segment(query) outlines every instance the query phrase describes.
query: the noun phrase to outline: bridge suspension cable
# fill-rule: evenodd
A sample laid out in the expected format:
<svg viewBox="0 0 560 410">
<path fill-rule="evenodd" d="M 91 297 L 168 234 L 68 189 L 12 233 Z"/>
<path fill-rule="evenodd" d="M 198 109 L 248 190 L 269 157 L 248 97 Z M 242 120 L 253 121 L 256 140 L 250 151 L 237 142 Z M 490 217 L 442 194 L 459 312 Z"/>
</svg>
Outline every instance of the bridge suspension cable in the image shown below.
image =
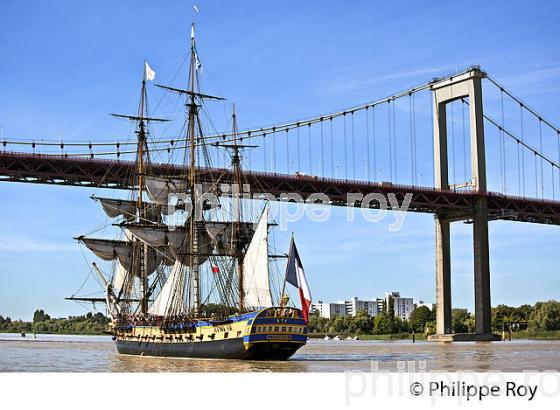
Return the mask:
<svg viewBox="0 0 560 410">
<path fill-rule="evenodd" d="M 313 125 L 322 121 L 327 118 L 330 120 L 382 104 L 391 102 L 417 92 L 429 89 L 436 82 L 445 80 L 461 74 L 436 79 L 389 96 L 382 99 L 315 117 L 306 120 L 292 121 L 269 126 L 262 127 L 244 130 L 240 130 L 237 134 L 239 138 L 249 138 L 264 137 L 290 129 Z M 53 141 L 35 140 L 2 139 L 2 145 L 5 149 L 8 145 L 20 145 L 36 147 L 63 147 L 85 147 L 91 150 L 95 147 L 111 146 L 116 147 L 116 151 L 108 153 L 93 153 L 96 155 L 116 155 L 120 146 L 133 146 L 137 144 L 136 140 L 119 141 L 101 141 L 97 142 L 85 141 L 68 142 L 62 141 L 57 142 Z M 149 141 L 151 145 L 174 145 L 186 141 L 185 137 L 176 137 L 169 139 L 161 139 Z M 218 139 L 225 140 L 233 137 L 233 133 L 217 133 L 205 136 L 205 141 L 210 145 L 214 140 Z M 73 156 L 90 156 L 91 152 L 71 154 Z M 121 155 L 129 152 L 121 151 Z M 172 147 L 171 150 L 176 149 L 176 147 Z"/>
<path fill-rule="evenodd" d="M 500 125 L 497 121 L 490 117 L 486 114 L 483 115 L 485 121 L 486 120 L 492 124 L 500 130 L 503 130 L 503 132 L 516 141 L 516 142 L 542 159 L 560 170 L 560 165 L 556 162 L 538 151 L 534 148 L 529 145 L 510 131 Z M 469 104 L 464 98 L 460 98 L 463 104 Z"/>
<path fill-rule="evenodd" d="M 556 126 L 539 114 L 532 108 L 520 99 L 514 95 L 504 87 L 491 77 L 487 75 L 486 79 L 499 88 L 502 92 L 506 94 L 516 102 L 523 108 L 530 113 L 541 120 L 545 124 L 554 130 L 560 135 L 560 127 Z"/>
</svg>

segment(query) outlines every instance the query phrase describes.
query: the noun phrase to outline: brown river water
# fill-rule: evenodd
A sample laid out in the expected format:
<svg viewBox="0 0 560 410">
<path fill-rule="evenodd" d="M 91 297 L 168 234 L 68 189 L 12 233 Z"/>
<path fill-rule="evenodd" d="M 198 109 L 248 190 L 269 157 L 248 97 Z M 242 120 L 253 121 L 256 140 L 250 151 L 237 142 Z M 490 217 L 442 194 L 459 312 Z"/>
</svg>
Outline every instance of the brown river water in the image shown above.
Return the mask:
<svg viewBox="0 0 560 410">
<path fill-rule="evenodd" d="M 37 335 L 35 340 L 31 334 L 24 338 L 17 334 L 0 334 L 0 372 L 295 372 L 343 372 L 349 370 L 370 371 L 373 366 L 381 370 L 401 371 L 407 368 L 414 371 L 428 370 L 447 371 L 487 371 L 494 370 L 510 372 L 529 370 L 543 371 L 548 370 L 560 371 L 560 341 L 536 341 L 520 340 L 509 342 L 471 342 L 446 344 L 404 341 L 337 341 L 311 340 L 289 360 L 284 362 L 271 362 L 224 360 L 205 360 L 139 357 L 119 355 L 110 337 L 102 336 Z"/>
</svg>

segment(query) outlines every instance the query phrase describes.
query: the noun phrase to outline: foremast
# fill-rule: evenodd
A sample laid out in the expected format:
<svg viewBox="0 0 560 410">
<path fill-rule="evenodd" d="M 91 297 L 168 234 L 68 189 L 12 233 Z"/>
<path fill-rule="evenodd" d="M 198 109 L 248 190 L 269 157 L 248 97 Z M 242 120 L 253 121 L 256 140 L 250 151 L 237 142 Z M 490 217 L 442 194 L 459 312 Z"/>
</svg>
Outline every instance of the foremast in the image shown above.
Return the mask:
<svg viewBox="0 0 560 410">
<path fill-rule="evenodd" d="M 148 133 L 147 124 L 151 122 L 164 122 L 169 120 L 148 116 L 147 81 L 154 79 L 155 73 L 145 60 L 142 78 L 140 98 L 137 115 L 110 114 L 115 117 L 127 119 L 137 123 L 135 134 L 137 135 L 136 156 L 134 175 L 134 184 L 135 189 L 133 193 L 137 197 L 130 203 L 129 218 L 138 223 L 151 219 L 147 213 L 147 204 L 143 199 L 143 193 L 145 189 L 145 178 L 150 161 L 147 137 Z M 148 245 L 134 237 L 128 238 L 131 242 L 132 262 L 126 280 L 131 281 L 133 277 L 138 277 L 140 284 L 139 310 L 143 316 L 147 316 L 150 293 L 148 277 L 153 271 L 150 266 L 150 251 Z M 122 294 L 117 297 L 111 295 L 118 305 L 121 301 Z"/>
</svg>

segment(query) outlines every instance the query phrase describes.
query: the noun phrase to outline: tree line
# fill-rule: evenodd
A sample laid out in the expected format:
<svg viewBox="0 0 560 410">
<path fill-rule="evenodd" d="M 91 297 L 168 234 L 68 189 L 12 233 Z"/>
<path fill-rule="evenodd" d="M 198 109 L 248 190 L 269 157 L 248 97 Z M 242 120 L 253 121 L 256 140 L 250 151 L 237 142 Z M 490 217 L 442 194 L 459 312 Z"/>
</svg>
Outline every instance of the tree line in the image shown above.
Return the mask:
<svg viewBox="0 0 560 410">
<path fill-rule="evenodd" d="M 331 318 L 323 318 L 316 312 L 309 318 L 309 333 L 334 335 L 339 334 L 386 335 L 404 333 L 417 333 L 434 334 L 436 329 L 435 312 L 424 306 L 417 307 L 411 314 L 408 320 L 403 320 L 394 314 L 390 303 L 388 308 L 376 316 L 370 316 L 364 311 L 359 311 L 353 316 L 335 316 Z M 523 305 L 516 307 L 502 305 L 492 308 L 492 325 L 493 331 L 498 333 L 504 330 L 521 331 L 526 330 L 534 332 L 553 331 L 560 331 L 560 302 L 552 300 L 545 302 L 538 302 L 533 305 Z M 452 329 L 454 333 L 470 333 L 475 331 L 475 316 L 466 309 L 452 309 Z"/>
<path fill-rule="evenodd" d="M 386 335 L 404 333 L 423 333 L 430 334 L 435 333 L 435 312 L 424 306 L 416 308 L 411 314 L 408 320 L 403 320 L 394 313 L 390 302 L 387 310 L 374 317 L 370 316 L 364 311 L 358 311 L 355 316 L 335 316 L 329 319 L 321 317 L 316 313 L 310 316 L 308 325 L 310 334 L 359 334 Z M 9 317 L 0 316 L 0 332 L 11 333 L 29 332 L 63 334 L 103 334 L 110 320 L 100 312 L 94 314 L 90 312 L 81 316 L 70 316 L 66 318 L 52 318 L 41 309 L 37 309 L 34 313 L 32 322 L 13 320 Z M 560 302 L 552 300 L 545 302 L 538 302 L 531 306 L 526 304 L 516 307 L 502 305 L 492 308 L 492 325 L 493 331 L 498 333 L 504 330 L 521 331 L 526 330 L 534 332 L 555 331 L 560 331 Z M 467 309 L 452 309 L 452 329 L 454 333 L 465 333 L 474 332 L 475 318 Z"/>
<path fill-rule="evenodd" d="M 38 333 L 65 334 L 102 334 L 105 330 L 110 320 L 106 316 L 99 312 L 94 314 L 90 312 L 85 315 L 79 316 L 70 316 L 67 318 L 52 318 L 41 309 L 37 309 L 34 313 L 32 322 L 17 320 L 13 320 L 9 317 L 4 318 L 0 314 L 0 332 L 9 333 L 29 333 L 33 332 Z"/>
</svg>

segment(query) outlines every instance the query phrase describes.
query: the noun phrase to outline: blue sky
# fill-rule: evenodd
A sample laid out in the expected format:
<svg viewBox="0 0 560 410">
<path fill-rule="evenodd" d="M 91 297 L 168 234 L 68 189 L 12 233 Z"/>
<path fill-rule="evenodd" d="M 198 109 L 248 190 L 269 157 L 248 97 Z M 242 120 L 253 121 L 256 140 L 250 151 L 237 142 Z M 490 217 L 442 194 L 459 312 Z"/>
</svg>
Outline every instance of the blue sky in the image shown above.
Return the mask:
<svg viewBox="0 0 560 410">
<path fill-rule="evenodd" d="M 329 2 L 198 2 L 197 30 L 198 46 L 204 67 L 203 83 L 207 92 L 221 94 L 236 102 L 242 128 L 312 116 L 373 100 L 476 63 L 546 117 L 560 123 L 560 58 L 559 35 L 560 7 L 556 1 L 540 2 L 537 8 L 524 1 L 493 2 L 476 8 L 467 2 Z M 179 84 L 184 71 L 178 71 L 187 51 L 192 2 L 181 1 L 102 1 L 90 2 L 36 1 L 22 2 L 0 1 L 2 52 L 0 71 L 0 137 L 19 139 L 107 140 L 132 138 L 129 125 L 107 116 L 111 112 L 134 112 L 143 60 L 148 58 L 160 82 Z M 88 198 L 95 191 L 86 189 L 3 183 L 0 188 L 0 282 L 0 315 L 29 319 L 38 306 L 55 316 L 84 313 L 85 308 L 62 299 L 78 290 L 89 269 L 81 250 L 71 237 L 89 232 L 106 222 L 97 204 Z M 371 299 L 393 289 L 419 300 L 434 301 L 434 225 L 432 215 L 408 214 L 399 233 L 387 230 L 393 218 L 374 225 L 363 221 L 346 224 L 345 209 L 336 209 L 328 223 L 316 224 L 305 220 L 292 225 L 315 299 L 334 300 L 355 296 Z M 560 297 L 560 262 L 557 249 L 560 231 L 557 227 L 494 222 L 490 226 L 492 285 L 492 302 L 513 305 Z M 471 225 L 453 225 L 453 306 L 473 308 Z M 425 185 L 430 183 L 429 131 L 418 152 Z M 229 106 L 215 108 L 217 128 L 223 128 Z M 288 232 L 278 234 L 277 247 L 288 248 Z M 160 107 L 164 115 L 178 108 L 168 101 Z M 150 89 L 151 102 L 158 103 L 160 93 Z"/>
</svg>

